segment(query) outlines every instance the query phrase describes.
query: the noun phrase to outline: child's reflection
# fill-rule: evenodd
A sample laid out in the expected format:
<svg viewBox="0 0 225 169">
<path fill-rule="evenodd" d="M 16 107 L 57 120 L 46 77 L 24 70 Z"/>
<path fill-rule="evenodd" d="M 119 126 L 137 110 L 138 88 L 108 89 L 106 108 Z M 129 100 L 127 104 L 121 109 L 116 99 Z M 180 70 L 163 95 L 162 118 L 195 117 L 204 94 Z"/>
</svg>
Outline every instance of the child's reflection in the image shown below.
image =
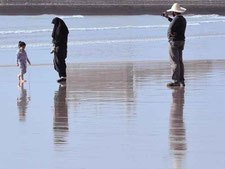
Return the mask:
<svg viewBox="0 0 225 169">
<path fill-rule="evenodd" d="M 55 144 L 61 144 L 66 143 L 66 138 L 68 130 L 68 110 L 66 98 L 66 84 L 64 85 L 61 84 L 59 87 L 59 90 L 55 92 L 54 103 L 54 140 Z"/>
<path fill-rule="evenodd" d="M 26 118 L 26 113 L 27 109 L 30 99 L 31 98 L 27 96 L 27 91 L 28 90 L 24 89 L 24 83 L 19 83 L 18 86 L 21 91 L 20 95 L 17 99 L 17 104 L 19 115 L 19 120 L 22 122 L 24 122 Z"/>
<path fill-rule="evenodd" d="M 170 113 L 170 124 L 169 128 L 170 128 L 169 134 L 170 140 L 170 148 L 173 160 L 173 168 L 175 169 L 179 169 L 183 168 L 183 166 L 186 150 L 186 131 L 184 122 L 183 117 L 184 97 L 184 89 L 183 87 L 179 87 L 177 88 L 173 88 L 172 91 L 172 101 Z"/>
</svg>

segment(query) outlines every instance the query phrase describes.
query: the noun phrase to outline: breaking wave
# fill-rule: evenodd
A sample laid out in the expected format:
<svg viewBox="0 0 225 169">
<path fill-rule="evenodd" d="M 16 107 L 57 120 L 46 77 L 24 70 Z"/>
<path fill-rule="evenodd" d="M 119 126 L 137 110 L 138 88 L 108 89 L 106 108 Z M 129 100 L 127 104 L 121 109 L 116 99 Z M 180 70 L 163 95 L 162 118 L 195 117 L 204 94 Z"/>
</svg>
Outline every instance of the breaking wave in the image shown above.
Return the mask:
<svg viewBox="0 0 225 169">
<path fill-rule="evenodd" d="M 143 29 L 160 28 L 166 28 L 169 26 L 167 25 L 144 25 L 136 26 L 129 25 L 125 26 L 105 27 L 99 27 L 81 28 L 69 28 L 69 31 L 99 31 L 108 30 L 131 29 Z M 35 30 L 14 30 L 0 31 L 0 35 L 15 34 L 26 34 L 39 33 L 50 32 L 53 30 L 51 29 L 39 29 Z M 199 25 L 199 23 L 189 23 L 188 26 L 195 26 Z"/>
<path fill-rule="evenodd" d="M 82 15 L 74 15 L 70 16 L 61 16 L 58 18 L 65 19 L 78 18 L 84 18 L 84 16 Z"/>
<path fill-rule="evenodd" d="M 127 39 L 109 40 L 102 40 L 84 41 L 73 41 L 68 43 L 69 46 L 88 45 L 103 44 L 123 43 L 130 43 L 139 42 L 162 41 L 167 41 L 167 38 L 165 37 L 155 37 L 153 38 L 149 38 L 131 39 Z M 187 40 L 203 38 L 225 38 L 225 34 L 219 34 L 215 35 L 196 35 L 190 36 L 186 38 Z M 52 44 L 50 43 L 32 43 L 27 46 L 28 48 L 45 47 L 51 48 L 52 46 Z M 0 45 L 0 49 L 6 49 L 17 48 L 17 44 L 14 44 L 10 45 Z"/>
</svg>

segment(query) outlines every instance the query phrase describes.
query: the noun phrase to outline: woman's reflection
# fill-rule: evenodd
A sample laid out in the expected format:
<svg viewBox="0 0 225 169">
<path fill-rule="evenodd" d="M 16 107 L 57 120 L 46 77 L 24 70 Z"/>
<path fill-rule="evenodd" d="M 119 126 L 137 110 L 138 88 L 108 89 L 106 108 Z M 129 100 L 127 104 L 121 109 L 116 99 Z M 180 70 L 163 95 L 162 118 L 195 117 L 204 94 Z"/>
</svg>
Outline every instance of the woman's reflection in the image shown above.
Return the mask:
<svg viewBox="0 0 225 169">
<path fill-rule="evenodd" d="M 24 89 L 24 83 L 20 83 L 18 86 L 21 91 L 20 95 L 17 99 L 17 104 L 19 115 L 19 121 L 24 122 L 26 118 L 26 113 L 27 109 L 30 99 L 31 98 L 27 96 L 27 91 L 28 90 Z"/>
<path fill-rule="evenodd" d="M 55 144 L 63 144 L 67 142 L 66 140 L 68 129 L 68 110 L 66 98 L 66 84 L 64 85 L 61 84 L 59 87 L 59 90 L 55 92 L 54 103 L 54 140 Z"/>
<path fill-rule="evenodd" d="M 170 128 L 169 134 L 170 140 L 170 148 L 173 160 L 173 168 L 175 169 L 179 169 L 183 168 L 184 158 L 185 160 L 186 146 L 186 132 L 185 125 L 183 119 L 184 96 L 184 89 L 183 87 L 179 87 L 177 88 L 173 88 L 172 91 L 172 101 L 170 113 L 170 124 L 169 128 Z"/>
</svg>

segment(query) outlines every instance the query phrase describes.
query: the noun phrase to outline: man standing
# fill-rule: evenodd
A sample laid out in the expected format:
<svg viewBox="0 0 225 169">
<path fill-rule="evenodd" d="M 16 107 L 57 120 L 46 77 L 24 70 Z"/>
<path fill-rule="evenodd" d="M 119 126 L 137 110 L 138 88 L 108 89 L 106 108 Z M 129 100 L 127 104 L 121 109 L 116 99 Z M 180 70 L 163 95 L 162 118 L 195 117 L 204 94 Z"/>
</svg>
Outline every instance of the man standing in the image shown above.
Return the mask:
<svg viewBox="0 0 225 169">
<path fill-rule="evenodd" d="M 171 9 L 167 10 L 167 12 L 172 12 L 174 19 L 170 18 L 166 12 L 163 13 L 163 16 L 169 20 L 171 22 L 168 29 L 169 50 L 171 69 L 172 67 L 172 78 L 173 82 L 167 84 L 167 86 L 171 87 L 176 86 L 185 86 L 184 72 L 184 68 L 182 54 L 184 48 L 185 40 L 186 20 L 182 15 L 186 10 L 187 9 L 180 7 L 179 3 L 175 3 L 172 7 Z"/>
</svg>

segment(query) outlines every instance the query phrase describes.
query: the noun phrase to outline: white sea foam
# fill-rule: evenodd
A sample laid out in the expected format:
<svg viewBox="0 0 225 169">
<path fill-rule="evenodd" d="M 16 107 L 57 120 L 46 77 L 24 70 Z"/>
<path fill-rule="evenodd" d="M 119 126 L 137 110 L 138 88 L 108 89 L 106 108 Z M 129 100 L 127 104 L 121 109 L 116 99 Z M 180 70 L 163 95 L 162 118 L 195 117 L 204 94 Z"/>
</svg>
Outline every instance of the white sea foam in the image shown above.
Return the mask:
<svg viewBox="0 0 225 169">
<path fill-rule="evenodd" d="M 51 29 L 38 29 L 36 30 L 14 30 L 0 31 L 0 35 L 11 34 L 30 34 L 35 33 L 46 32 L 50 32 L 53 30 Z"/>
<path fill-rule="evenodd" d="M 215 35 L 211 34 L 213 35 L 198 35 L 190 36 L 187 38 L 185 39 L 194 39 L 207 38 L 225 38 L 225 34 L 213 34 Z"/>
<path fill-rule="evenodd" d="M 94 31 L 109 30 L 124 29 L 142 29 L 155 28 L 159 28 L 168 27 L 168 25 L 144 25 L 136 26 L 128 25 L 126 26 L 116 26 L 112 27 L 114 26 L 110 27 L 98 27 L 82 28 L 70 28 L 71 31 Z"/>
<path fill-rule="evenodd" d="M 167 25 L 142 25 L 138 26 L 126 25 L 128 26 L 123 26 L 101 27 L 79 28 L 69 28 L 69 31 L 100 31 L 109 30 L 126 29 L 143 29 L 160 28 L 165 28 L 169 26 Z M 53 30 L 51 29 L 39 29 L 35 30 L 14 30 L 0 31 L 0 35 L 15 34 L 24 34 L 41 33 L 50 32 Z M 199 25 L 199 23 L 189 23 L 188 26 L 195 26 Z"/>
<path fill-rule="evenodd" d="M 214 14 L 210 15 L 191 15 L 185 17 L 188 19 L 225 19 L 225 16 L 217 15 L 218 14 Z"/>
<path fill-rule="evenodd" d="M 69 46 L 88 45 L 105 44 L 109 44 L 124 43 L 128 43 L 143 42 L 147 42 L 154 41 L 152 42 L 161 41 L 167 41 L 167 38 L 165 37 L 152 37 L 154 38 L 149 38 L 131 39 L 127 39 L 109 40 L 101 40 L 83 41 L 72 41 L 68 43 Z M 225 38 L 225 34 L 214 34 L 210 35 L 195 35 L 189 36 L 186 38 L 187 40 L 205 38 Z M 38 47 L 45 48 L 51 48 L 52 44 L 50 43 L 32 43 L 28 45 L 27 48 L 34 48 Z M 8 45 L 0 45 L 0 49 L 8 49 L 17 48 L 17 44 L 12 44 Z"/>
<path fill-rule="evenodd" d="M 160 28 L 164 28 L 168 27 L 168 24 L 162 25 L 158 24 L 160 25 L 132 25 L 118 26 L 100 27 L 73 27 L 68 29 L 71 31 L 102 31 L 106 30 L 133 29 L 149 29 Z M 194 20 L 188 21 L 188 26 L 197 26 L 203 24 L 210 23 L 214 23 L 225 22 L 225 16 L 215 15 L 195 15 L 191 16 L 186 16 L 186 18 L 191 18 Z M 32 30 L 28 29 L 20 30 L 10 30 L 0 31 L 0 35 L 17 34 L 31 34 L 42 33 L 51 32 L 52 30 L 53 29 L 45 28 L 43 29 L 36 29 Z M 71 16 L 62 16 L 60 17 L 64 19 L 75 18 L 82 18 L 85 16 L 79 15 L 75 15 Z M 196 21 L 195 19 L 196 17 Z"/>
<path fill-rule="evenodd" d="M 106 44 L 119 43 L 140 42 L 157 41 L 167 41 L 167 37 L 156 37 L 152 38 L 148 38 L 132 39 L 128 39 L 112 40 L 103 40 L 87 41 L 78 41 L 70 42 L 67 44 L 73 46 L 76 45 L 87 45 L 102 44 Z M 208 38 L 225 38 L 225 34 L 219 34 L 215 35 L 193 35 L 186 38 L 187 40 L 190 39 Z"/>
<path fill-rule="evenodd" d="M 131 26 L 127 25 L 129 26 L 120 26 L 116 27 L 118 26 L 112 27 L 93 27 L 87 28 L 89 27 L 83 28 L 69 28 L 69 31 L 97 31 L 108 30 L 125 29 L 144 29 L 155 28 L 159 28 L 168 27 L 168 25 L 149 25 L 135 26 Z M 39 29 L 35 30 L 14 30 L 0 31 L 0 35 L 9 34 L 28 34 L 46 32 L 50 32 L 53 30 L 51 29 Z"/>
<path fill-rule="evenodd" d="M 27 45 L 28 48 L 45 47 L 52 47 L 52 44 L 50 43 L 35 43 Z M 0 45 L 0 49 L 5 49 L 18 48 L 18 44 L 13 44 L 9 45 Z"/>
<path fill-rule="evenodd" d="M 200 23 L 218 23 L 225 22 L 225 20 L 207 20 L 203 21 L 200 21 Z"/>
<path fill-rule="evenodd" d="M 74 15 L 70 16 L 60 16 L 61 19 L 65 19 L 78 18 L 84 18 L 84 16 L 82 15 Z"/>
<path fill-rule="evenodd" d="M 134 42 L 149 41 L 154 41 L 165 40 L 168 38 L 162 37 L 164 38 L 158 37 L 160 38 L 153 38 L 137 39 L 129 39 L 113 40 L 101 40 L 85 41 L 76 41 L 68 42 L 69 47 L 70 46 L 83 45 L 88 45 L 101 44 L 105 44 L 122 43 Z M 27 48 L 46 47 L 50 47 L 49 48 L 53 45 L 50 43 L 34 43 L 32 44 L 27 45 Z M 0 49 L 4 49 L 17 48 L 17 44 L 12 44 L 14 45 L 0 45 Z"/>
<path fill-rule="evenodd" d="M 185 17 L 188 18 L 189 19 L 190 18 L 194 18 L 192 19 L 197 18 L 210 18 L 219 16 L 214 14 L 212 15 L 189 15 Z"/>
</svg>

